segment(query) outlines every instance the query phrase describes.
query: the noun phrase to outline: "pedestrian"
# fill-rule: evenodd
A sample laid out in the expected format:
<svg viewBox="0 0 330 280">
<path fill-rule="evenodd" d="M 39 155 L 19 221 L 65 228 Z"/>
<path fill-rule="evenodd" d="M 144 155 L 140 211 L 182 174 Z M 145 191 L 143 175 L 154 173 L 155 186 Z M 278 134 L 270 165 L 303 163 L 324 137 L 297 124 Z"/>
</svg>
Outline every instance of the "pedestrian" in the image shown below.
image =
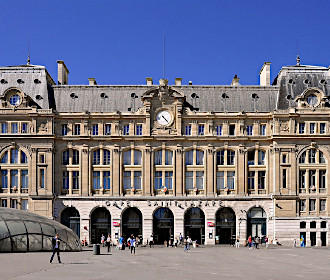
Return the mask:
<svg viewBox="0 0 330 280">
<path fill-rule="evenodd" d="M 106 240 L 107 251 L 108 253 L 111 252 L 111 246 L 110 248 L 111 244 L 111 237 L 109 233 L 108 236 Z"/>
<path fill-rule="evenodd" d="M 258 249 L 258 246 L 260 242 L 260 239 L 257 235 L 255 238 L 255 248 Z"/>
<path fill-rule="evenodd" d="M 101 237 L 101 242 L 103 248 L 105 245 L 105 237 L 103 233 Z"/>
<path fill-rule="evenodd" d="M 238 237 L 236 238 L 235 247 L 238 248 L 240 247 L 239 239 Z"/>
<path fill-rule="evenodd" d="M 136 247 L 138 247 L 140 240 L 140 239 L 137 235 L 135 239 L 136 241 Z"/>
<path fill-rule="evenodd" d="M 186 237 L 183 242 L 184 244 L 184 252 L 187 252 L 188 250 L 188 242 Z"/>
<path fill-rule="evenodd" d="M 183 239 L 183 237 L 181 233 L 179 235 L 179 243 L 180 241 L 179 245 L 182 245 Z"/>
<path fill-rule="evenodd" d="M 60 241 L 58 232 L 55 236 L 54 238 L 53 236 L 52 243 L 52 248 L 53 252 L 50 260 L 50 263 L 52 263 L 55 253 L 57 253 L 58 261 L 58 263 L 61 263 L 60 256 Z"/>
<path fill-rule="evenodd" d="M 294 239 L 293 245 L 294 249 L 297 245 L 297 241 L 298 240 Z"/>
<path fill-rule="evenodd" d="M 153 247 L 154 247 L 153 240 L 153 235 L 151 235 L 149 240 L 149 244 L 150 248 Z"/>
<path fill-rule="evenodd" d="M 134 236 L 132 234 L 129 239 L 130 249 L 132 255 L 134 251 L 134 256 L 135 254 L 136 240 Z"/>
<path fill-rule="evenodd" d="M 122 235 L 119 239 L 119 250 L 124 250 L 125 249 L 124 240 L 123 236 Z"/>
<path fill-rule="evenodd" d="M 249 249 L 251 249 L 252 243 L 252 239 L 251 234 L 248 238 L 248 245 Z"/>
</svg>

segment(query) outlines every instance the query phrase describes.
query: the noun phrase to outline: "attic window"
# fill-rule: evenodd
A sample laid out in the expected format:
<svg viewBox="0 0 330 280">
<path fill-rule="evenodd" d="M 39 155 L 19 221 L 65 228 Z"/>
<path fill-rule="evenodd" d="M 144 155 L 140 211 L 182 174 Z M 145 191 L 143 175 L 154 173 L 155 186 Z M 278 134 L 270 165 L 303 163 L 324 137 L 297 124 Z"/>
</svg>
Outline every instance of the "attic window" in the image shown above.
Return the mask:
<svg viewBox="0 0 330 280">
<path fill-rule="evenodd" d="M 293 99 L 292 95 L 288 95 L 286 96 L 287 100 L 293 100 Z"/>
<path fill-rule="evenodd" d="M 304 82 L 305 84 L 309 84 L 311 82 L 307 79 L 305 79 Z"/>
<path fill-rule="evenodd" d="M 17 83 L 22 84 L 25 82 L 21 79 L 19 79 L 18 78 Z"/>
<path fill-rule="evenodd" d="M 225 93 L 224 93 L 220 96 L 224 99 L 228 99 L 230 97 Z"/>
<path fill-rule="evenodd" d="M 43 99 L 41 95 L 37 94 L 39 95 L 36 95 L 36 99 L 39 100 Z"/>
<path fill-rule="evenodd" d="M 104 99 L 109 97 L 105 94 L 107 93 L 102 93 L 101 92 L 100 97 Z"/>
<path fill-rule="evenodd" d="M 40 84 L 42 82 L 38 79 L 34 79 L 34 83 L 36 84 Z"/>
<path fill-rule="evenodd" d="M 254 93 L 251 95 L 253 99 L 258 99 L 260 97 L 255 93 Z"/>
<path fill-rule="evenodd" d="M 316 95 L 312 94 L 310 94 L 307 98 L 307 103 L 311 106 L 313 107 L 317 105 L 318 101 L 318 99 Z"/>
<path fill-rule="evenodd" d="M 78 98 L 78 97 L 75 93 L 71 93 L 70 96 L 72 99 Z"/>
<path fill-rule="evenodd" d="M 320 79 L 320 84 L 324 85 L 328 83 L 325 81 L 327 80 L 323 79 L 321 81 Z"/>
<path fill-rule="evenodd" d="M 293 79 L 289 79 L 288 83 L 290 84 L 294 84 L 294 83 Z"/>
<path fill-rule="evenodd" d="M 8 82 L 4 79 L 1 79 L 0 83 L 1 81 L 1 84 L 6 84 Z"/>
</svg>

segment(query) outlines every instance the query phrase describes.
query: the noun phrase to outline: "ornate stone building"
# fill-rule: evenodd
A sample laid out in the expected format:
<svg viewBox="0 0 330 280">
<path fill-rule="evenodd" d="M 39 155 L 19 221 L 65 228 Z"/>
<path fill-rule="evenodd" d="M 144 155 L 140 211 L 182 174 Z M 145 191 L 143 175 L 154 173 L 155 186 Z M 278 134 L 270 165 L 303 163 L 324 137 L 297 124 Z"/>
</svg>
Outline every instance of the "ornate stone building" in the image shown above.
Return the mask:
<svg viewBox="0 0 330 280">
<path fill-rule="evenodd" d="M 252 86 L 240 85 L 237 75 L 229 86 L 182 84 L 178 77 L 172 86 L 164 78 L 155 86 L 151 78 L 146 78 L 146 85 L 98 85 L 94 79 L 89 79 L 89 85 L 68 85 L 69 72 L 63 61 L 58 61 L 58 83 L 54 82 L 44 66 L 27 65 L 0 67 L 0 163 L 1 181 L 0 192 L 1 206 L 28 210 L 58 220 L 74 229 L 81 238 L 91 242 L 98 242 L 101 234 L 111 233 L 114 238 L 133 233 L 142 237 L 145 243 L 152 233 L 157 244 L 175 238 L 182 234 L 204 244 L 227 244 L 239 236 L 241 243 L 249 236 L 267 236 L 284 244 L 291 244 L 303 234 L 309 246 L 327 246 L 329 241 L 329 183 L 330 137 L 329 117 L 330 69 L 325 67 L 301 65 L 298 59 L 297 65 L 283 67 L 272 84 L 270 84 L 270 63 L 265 63 L 260 72 L 260 85 Z"/>
</svg>

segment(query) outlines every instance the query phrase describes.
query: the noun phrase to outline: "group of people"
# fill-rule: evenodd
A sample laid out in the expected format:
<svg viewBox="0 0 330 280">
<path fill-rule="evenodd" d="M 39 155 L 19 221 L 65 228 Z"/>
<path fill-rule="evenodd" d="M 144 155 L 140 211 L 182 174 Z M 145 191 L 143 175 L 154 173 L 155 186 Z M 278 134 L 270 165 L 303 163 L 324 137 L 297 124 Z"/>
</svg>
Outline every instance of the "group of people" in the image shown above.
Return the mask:
<svg viewBox="0 0 330 280">
<path fill-rule="evenodd" d="M 258 237 L 260 236 L 255 236 L 253 239 L 251 235 L 248 237 L 247 244 L 248 248 L 251 249 L 253 248 L 258 249 L 260 244 L 265 243 L 266 245 L 267 248 L 268 246 L 268 238 L 269 237 L 265 236 L 262 238 Z M 238 240 L 238 244 L 239 242 L 239 240 L 237 238 L 236 243 L 237 241 Z M 239 244 L 238 245 L 239 248 Z M 237 245 L 236 246 L 237 248 Z"/>
<path fill-rule="evenodd" d="M 134 254 L 135 256 L 136 249 L 137 248 L 140 242 L 140 238 L 137 236 L 135 237 L 132 233 L 125 242 L 125 238 L 122 236 L 119 238 L 118 243 L 118 249 L 121 250 L 125 250 L 125 247 L 128 247 L 131 252 L 131 254 Z"/>
<path fill-rule="evenodd" d="M 103 233 L 102 235 L 101 238 L 101 243 L 104 248 L 106 246 L 107 247 L 107 251 L 108 253 L 111 252 L 111 247 L 112 243 L 111 236 L 109 233 L 106 239 Z"/>
</svg>

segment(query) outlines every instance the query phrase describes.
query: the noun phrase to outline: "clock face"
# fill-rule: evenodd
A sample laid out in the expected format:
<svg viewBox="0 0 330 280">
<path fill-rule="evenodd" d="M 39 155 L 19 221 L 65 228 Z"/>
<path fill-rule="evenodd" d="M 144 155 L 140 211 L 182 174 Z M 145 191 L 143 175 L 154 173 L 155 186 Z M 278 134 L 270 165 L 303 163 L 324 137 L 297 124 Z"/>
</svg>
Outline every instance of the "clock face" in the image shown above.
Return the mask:
<svg viewBox="0 0 330 280">
<path fill-rule="evenodd" d="M 169 111 L 163 110 L 165 111 L 161 111 L 157 114 L 156 119 L 159 124 L 163 126 L 167 126 L 171 124 L 173 119 L 171 113 Z"/>
</svg>

